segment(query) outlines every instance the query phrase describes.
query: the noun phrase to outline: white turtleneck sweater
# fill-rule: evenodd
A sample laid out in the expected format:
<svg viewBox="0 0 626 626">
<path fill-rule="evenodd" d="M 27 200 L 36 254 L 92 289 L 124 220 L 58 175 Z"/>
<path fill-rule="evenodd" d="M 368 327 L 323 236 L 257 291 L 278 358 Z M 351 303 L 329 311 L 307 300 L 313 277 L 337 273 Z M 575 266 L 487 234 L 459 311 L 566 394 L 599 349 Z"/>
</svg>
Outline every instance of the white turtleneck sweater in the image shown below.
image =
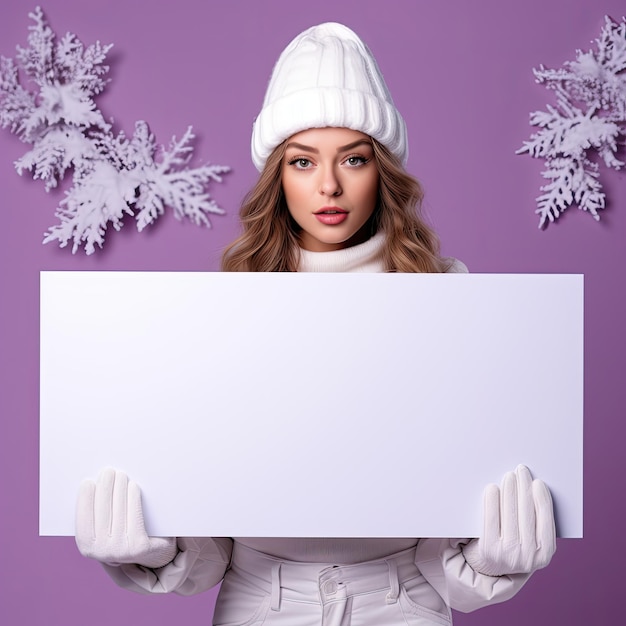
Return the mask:
<svg viewBox="0 0 626 626">
<path fill-rule="evenodd" d="M 385 272 L 382 257 L 382 250 L 385 238 L 384 233 L 378 233 L 364 243 L 347 248 L 328 252 L 314 252 L 302 249 L 300 251 L 300 261 L 297 271 L 304 272 L 331 272 L 340 273 L 363 272 L 378 273 Z M 447 273 L 467 273 L 468 269 L 462 262 L 448 257 L 446 261 L 451 262 Z"/>
</svg>

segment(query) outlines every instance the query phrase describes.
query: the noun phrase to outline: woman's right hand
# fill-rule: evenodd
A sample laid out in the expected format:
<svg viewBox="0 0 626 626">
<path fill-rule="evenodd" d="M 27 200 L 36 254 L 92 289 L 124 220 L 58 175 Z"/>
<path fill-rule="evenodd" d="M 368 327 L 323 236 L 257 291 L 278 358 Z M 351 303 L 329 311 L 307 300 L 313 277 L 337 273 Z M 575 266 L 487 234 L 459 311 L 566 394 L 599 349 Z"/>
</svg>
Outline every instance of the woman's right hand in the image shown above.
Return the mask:
<svg viewBox="0 0 626 626">
<path fill-rule="evenodd" d="M 78 548 L 83 555 L 110 565 L 117 565 L 131 563 L 154 569 L 164 566 L 173 560 L 178 551 L 176 538 L 148 537 L 145 529 L 140 490 L 137 484 L 129 479 L 125 473 L 108 468 L 102 471 L 95 483 L 90 480 L 84 481 L 80 487 L 76 511 L 76 541 Z"/>
</svg>

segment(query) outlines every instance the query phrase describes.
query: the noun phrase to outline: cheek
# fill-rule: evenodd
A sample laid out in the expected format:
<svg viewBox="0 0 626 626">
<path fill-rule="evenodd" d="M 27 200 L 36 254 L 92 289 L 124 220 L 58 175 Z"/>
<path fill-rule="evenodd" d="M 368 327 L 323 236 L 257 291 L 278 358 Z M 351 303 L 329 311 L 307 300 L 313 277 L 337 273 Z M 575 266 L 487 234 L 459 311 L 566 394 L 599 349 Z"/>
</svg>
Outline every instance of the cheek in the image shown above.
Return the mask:
<svg viewBox="0 0 626 626">
<path fill-rule="evenodd" d="M 281 173 L 281 185 L 282 193 L 286 199 L 290 195 L 291 185 L 290 178 L 287 172 L 283 169 Z"/>
<path fill-rule="evenodd" d="M 303 181 L 287 173 L 283 175 L 282 185 L 282 189 L 288 208 L 294 208 L 300 202 L 305 195 L 306 191 Z"/>
<path fill-rule="evenodd" d="M 363 201 L 366 206 L 372 211 L 373 211 L 377 203 L 379 187 L 379 181 L 378 177 L 374 177 L 364 182 L 362 189 L 363 189 Z"/>
</svg>

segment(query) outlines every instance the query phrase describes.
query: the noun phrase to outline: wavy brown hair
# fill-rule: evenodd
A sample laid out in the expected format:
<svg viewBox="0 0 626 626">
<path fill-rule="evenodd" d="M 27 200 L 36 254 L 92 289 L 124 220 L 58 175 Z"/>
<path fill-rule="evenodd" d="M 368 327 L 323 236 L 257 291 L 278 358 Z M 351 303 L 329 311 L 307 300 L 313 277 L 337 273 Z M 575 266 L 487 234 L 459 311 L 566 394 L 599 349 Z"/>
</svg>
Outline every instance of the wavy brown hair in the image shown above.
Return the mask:
<svg viewBox="0 0 626 626">
<path fill-rule="evenodd" d="M 369 222 L 371 235 L 381 231 L 387 234 L 382 253 L 385 270 L 393 272 L 444 272 L 448 268 L 439 254 L 439 241 L 433 229 L 427 225 L 421 215 L 422 189 L 418 181 L 406 172 L 397 158 L 380 143 L 372 139 L 374 158 L 379 174 L 378 202 Z M 244 200 L 240 213 L 243 233 L 224 250 L 221 268 L 225 271 L 297 271 L 299 261 L 298 226 L 289 213 L 282 190 L 281 175 L 286 142 L 282 142 L 270 155 L 257 183 Z"/>
</svg>

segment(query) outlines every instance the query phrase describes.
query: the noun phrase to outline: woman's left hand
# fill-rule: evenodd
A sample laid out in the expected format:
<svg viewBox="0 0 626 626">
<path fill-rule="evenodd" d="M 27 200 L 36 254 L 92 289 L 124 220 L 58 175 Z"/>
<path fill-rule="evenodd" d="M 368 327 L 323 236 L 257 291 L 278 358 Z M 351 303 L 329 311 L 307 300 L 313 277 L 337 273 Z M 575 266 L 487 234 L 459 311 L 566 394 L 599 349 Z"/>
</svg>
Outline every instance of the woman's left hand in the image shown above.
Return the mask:
<svg viewBox="0 0 626 626">
<path fill-rule="evenodd" d="M 529 573 L 548 565 L 556 549 L 556 534 L 552 499 L 549 491 L 543 480 L 533 479 L 528 468 L 520 464 L 514 472 L 509 472 L 504 476 L 501 489 L 496 485 L 490 485 L 486 488 L 484 496 L 484 529 L 482 537 L 471 541 L 463 547 L 463 553 L 468 564 L 477 572 L 493 576 L 521 573 Z"/>
</svg>

